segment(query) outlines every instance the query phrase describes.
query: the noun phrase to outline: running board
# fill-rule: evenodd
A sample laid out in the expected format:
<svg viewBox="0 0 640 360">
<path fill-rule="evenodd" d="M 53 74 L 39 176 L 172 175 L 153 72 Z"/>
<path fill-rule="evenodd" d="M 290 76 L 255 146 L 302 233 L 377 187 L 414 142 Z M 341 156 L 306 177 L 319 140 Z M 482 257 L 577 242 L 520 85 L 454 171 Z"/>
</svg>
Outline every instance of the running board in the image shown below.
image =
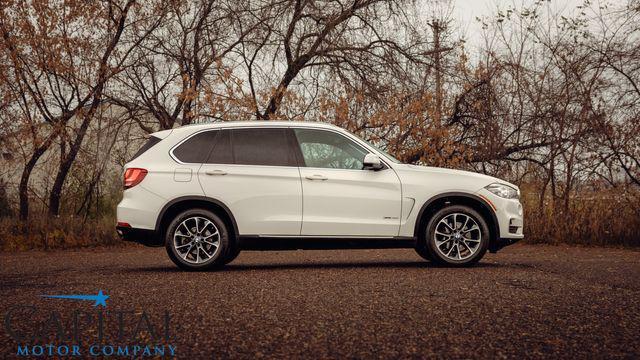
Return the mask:
<svg viewBox="0 0 640 360">
<path fill-rule="evenodd" d="M 239 245 L 242 250 L 319 250 L 342 249 L 374 249 L 397 248 L 415 248 L 416 244 L 415 238 L 411 237 L 371 238 L 356 238 L 352 237 L 344 238 L 335 238 L 331 237 L 327 238 L 319 237 L 276 237 L 254 236 L 240 236 L 239 241 Z"/>
</svg>

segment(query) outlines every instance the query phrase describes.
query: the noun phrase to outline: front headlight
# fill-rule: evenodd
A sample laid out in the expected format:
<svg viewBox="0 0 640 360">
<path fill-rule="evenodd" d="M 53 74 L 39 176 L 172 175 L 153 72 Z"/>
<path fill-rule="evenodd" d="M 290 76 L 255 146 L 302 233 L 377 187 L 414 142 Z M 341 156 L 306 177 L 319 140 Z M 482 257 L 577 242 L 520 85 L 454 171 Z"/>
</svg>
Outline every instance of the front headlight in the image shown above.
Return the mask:
<svg viewBox="0 0 640 360">
<path fill-rule="evenodd" d="M 500 197 L 508 199 L 518 199 L 519 197 L 518 190 L 510 186 L 503 184 L 498 183 L 494 183 L 485 187 L 487 190 Z"/>
</svg>

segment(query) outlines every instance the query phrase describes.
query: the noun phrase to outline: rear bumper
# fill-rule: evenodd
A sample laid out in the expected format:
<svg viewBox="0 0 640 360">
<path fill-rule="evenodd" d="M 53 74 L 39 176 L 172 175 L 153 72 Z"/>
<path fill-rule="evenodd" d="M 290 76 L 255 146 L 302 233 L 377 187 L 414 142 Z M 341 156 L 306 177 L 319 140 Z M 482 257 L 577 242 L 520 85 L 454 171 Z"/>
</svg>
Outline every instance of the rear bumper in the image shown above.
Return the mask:
<svg viewBox="0 0 640 360">
<path fill-rule="evenodd" d="M 134 228 L 130 227 L 116 226 L 116 230 L 121 239 L 125 241 L 129 241 L 139 243 L 147 246 L 155 247 L 164 246 L 162 241 L 154 230 L 142 229 Z"/>
<path fill-rule="evenodd" d="M 139 229 L 155 229 L 156 223 L 160 210 L 166 204 L 166 200 L 161 198 L 157 195 L 147 190 L 146 190 L 142 184 L 123 191 L 123 197 L 117 207 L 117 222 L 125 222 L 131 225 L 131 227 Z"/>
</svg>

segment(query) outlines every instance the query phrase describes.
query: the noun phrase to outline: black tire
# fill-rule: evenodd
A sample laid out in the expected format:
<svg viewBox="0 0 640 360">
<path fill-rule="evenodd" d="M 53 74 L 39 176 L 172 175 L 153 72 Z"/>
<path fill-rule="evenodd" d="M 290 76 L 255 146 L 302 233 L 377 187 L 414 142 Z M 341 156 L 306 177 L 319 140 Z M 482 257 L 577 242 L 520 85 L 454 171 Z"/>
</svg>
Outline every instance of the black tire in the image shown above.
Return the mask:
<svg viewBox="0 0 640 360">
<path fill-rule="evenodd" d="M 456 267 L 469 266 L 475 264 L 483 257 L 487 250 L 490 239 L 490 235 L 489 228 L 486 221 L 480 213 L 470 207 L 462 205 L 450 205 L 436 212 L 429 221 L 424 231 L 424 237 L 418 253 L 426 252 L 431 260 L 438 264 L 447 266 Z M 473 220 L 477 225 L 478 230 L 471 230 L 468 237 L 479 237 L 479 242 L 469 240 L 463 235 L 457 239 L 453 236 L 448 236 L 454 240 L 448 240 L 440 244 L 441 250 L 437 249 L 436 244 L 436 228 L 445 217 L 450 220 L 455 214 L 461 214 L 464 216 L 456 215 L 459 218 L 466 216 Z M 457 253 L 461 259 L 454 259 L 446 256 L 443 252 L 448 249 L 452 257 Z M 453 227 L 457 228 L 464 226 L 461 221 Z M 462 259 L 461 253 L 469 257 Z M 475 227 L 467 225 L 466 230 Z M 444 228 L 446 224 L 442 224 L 440 230 Z M 447 239 L 447 237 L 440 237 L 440 239 Z M 452 234 L 456 231 L 451 229 Z M 454 245 L 456 249 L 451 249 Z"/>
<path fill-rule="evenodd" d="M 426 247 L 426 245 L 424 242 L 420 242 L 420 243 L 415 249 L 416 253 L 424 259 L 428 261 L 432 261 L 433 260 L 429 252 Z"/>
<path fill-rule="evenodd" d="M 184 270 L 194 271 L 205 270 L 224 265 L 229 253 L 231 249 L 228 229 L 226 224 L 215 214 L 209 210 L 201 209 L 190 209 L 179 214 L 171 221 L 165 233 L 165 246 L 167 253 L 172 261 L 180 268 Z M 175 246 L 174 235 L 177 227 L 184 221 L 194 217 L 205 218 L 211 222 L 219 232 L 219 247 L 210 258 L 200 263 L 195 263 L 185 260 L 178 252 Z"/>
<path fill-rule="evenodd" d="M 230 263 L 236 259 L 240 253 L 241 251 L 241 249 L 236 245 L 237 246 L 233 246 L 233 247 L 222 262 L 225 265 Z"/>
</svg>

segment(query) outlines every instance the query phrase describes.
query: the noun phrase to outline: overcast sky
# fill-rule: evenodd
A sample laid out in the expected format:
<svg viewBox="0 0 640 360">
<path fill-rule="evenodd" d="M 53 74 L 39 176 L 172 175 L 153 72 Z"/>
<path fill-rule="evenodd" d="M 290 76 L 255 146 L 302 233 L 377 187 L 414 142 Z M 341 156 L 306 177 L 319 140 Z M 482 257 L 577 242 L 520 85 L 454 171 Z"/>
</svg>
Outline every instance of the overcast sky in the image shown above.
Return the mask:
<svg viewBox="0 0 640 360">
<path fill-rule="evenodd" d="M 498 8 L 506 9 L 509 6 L 519 8 L 531 6 L 536 0 L 452 0 L 453 4 L 452 18 L 455 20 L 461 34 L 464 34 L 469 46 L 477 45 L 480 40 L 481 25 L 476 21 L 476 17 L 494 17 Z M 551 8 L 564 14 L 570 14 L 575 12 L 577 6 L 583 3 L 583 0 L 551 0 L 550 4 Z M 595 0 L 594 3 L 599 2 Z"/>
</svg>

